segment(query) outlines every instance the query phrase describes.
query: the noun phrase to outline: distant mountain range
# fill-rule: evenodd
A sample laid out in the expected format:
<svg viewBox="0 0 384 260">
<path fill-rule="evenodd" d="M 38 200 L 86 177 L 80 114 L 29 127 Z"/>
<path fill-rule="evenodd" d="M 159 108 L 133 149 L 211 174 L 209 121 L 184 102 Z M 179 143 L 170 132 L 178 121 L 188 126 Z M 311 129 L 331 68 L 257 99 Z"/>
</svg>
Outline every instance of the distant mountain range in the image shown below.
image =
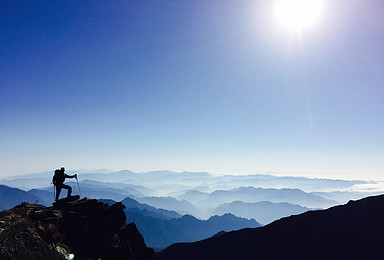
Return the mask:
<svg viewBox="0 0 384 260">
<path fill-rule="evenodd" d="M 143 236 L 147 245 L 157 250 L 164 248 L 176 242 L 190 242 L 208 238 L 221 231 L 228 231 L 251 227 L 258 227 L 261 225 L 254 220 L 250 220 L 237 217 L 231 214 L 226 214 L 222 216 L 214 216 L 207 220 L 199 220 L 192 216 L 188 215 L 184 215 L 182 218 L 167 220 L 149 216 L 136 208 L 125 210 L 128 222 L 134 222 Z"/>
<path fill-rule="evenodd" d="M 184 215 L 186 214 L 197 215 L 198 211 L 198 209 L 191 203 L 185 200 L 181 201 L 176 199 L 172 197 L 146 197 L 142 198 L 137 198 L 137 202 L 138 201 L 142 203 L 148 204 L 157 208 L 161 208 L 178 212 L 180 214 Z"/>
<path fill-rule="evenodd" d="M 202 218 L 208 218 L 213 215 L 220 214 L 231 213 L 242 217 L 253 218 L 263 223 L 268 223 L 272 221 L 289 215 L 302 213 L 311 208 L 320 208 L 327 207 L 338 204 L 336 201 L 327 199 L 311 193 L 307 193 L 297 189 L 268 189 L 249 187 L 241 187 L 236 189 L 226 190 L 220 190 L 210 193 L 206 193 L 194 190 L 188 191 L 178 196 L 182 201 L 176 199 L 172 197 L 150 197 L 136 198 L 139 202 L 148 204 L 155 207 L 175 211 L 182 215 L 187 214 Z"/>
<path fill-rule="evenodd" d="M 185 260 L 200 259 L 220 259 L 224 260 L 228 259 L 262 259 L 285 259 L 289 260 L 314 259 L 346 259 L 355 260 L 368 259 L 372 260 L 383 259 L 384 227 L 384 195 L 370 197 L 357 201 L 350 201 L 347 205 L 333 207 L 326 210 L 310 211 L 302 214 L 281 219 L 261 228 L 240 230 L 221 234 L 208 239 L 192 243 L 182 243 L 174 244 L 160 252 L 158 256 L 160 260 L 181 259 Z"/>
<path fill-rule="evenodd" d="M 289 203 L 284 202 L 280 203 L 274 203 L 267 201 L 258 202 L 252 203 L 248 203 L 240 201 L 234 201 L 236 202 L 226 203 L 221 205 L 211 212 L 212 215 L 221 215 L 226 213 L 230 213 L 235 214 L 240 217 L 257 219 L 260 223 L 264 225 L 269 223 L 277 219 L 288 216 L 300 214 L 310 210 L 309 208 L 303 207 L 299 205 L 293 205 Z"/>
<path fill-rule="evenodd" d="M 151 192 L 149 191 L 151 190 L 144 187 L 140 187 L 132 185 L 122 184 L 106 183 L 97 181 L 87 180 L 80 181 L 79 184 L 81 190 L 79 190 L 77 183 L 70 180 L 65 183 L 72 187 L 73 194 L 77 194 L 79 195 L 81 191 L 83 197 L 96 198 L 108 198 L 116 201 L 120 201 L 128 196 L 135 197 L 145 197 L 139 190 Z M 53 202 L 54 196 L 54 192 L 53 185 L 47 187 L 46 186 L 40 189 L 32 189 L 28 191 L 29 193 L 36 194 L 40 197 L 45 201 Z M 67 195 L 67 191 L 63 190 L 60 197 L 64 197 Z"/>
<path fill-rule="evenodd" d="M 303 191 L 298 189 L 269 189 L 250 187 L 242 187 L 229 190 L 218 190 L 211 193 L 204 199 L 196 204 L 197 207 L 206 208 L 214 208 L 224 203 L 229 203 L 235 201 L 240 201 L 254 203 L 252 202 L 268 201 L 276 203 L 285 202 L 293 204 L 297 204 L 308 207 L 312 207 L 323 208 L 338 204 L 337 201 L 326 199 L 322 197 L 309 193 Z"/>
<path fill-rule="evenodd" d="M 222 175 L 218 176 L 205 172 L 185 172 L 157 171 L 137 173 L 127 170 L 119 171 L 115 172 L 106 170 L 100 170 L 92 171 L 83 170 L 79 171 L 68 171 L 68 174 L 79 173 L 79 180 L 92 180 L 107 183 L 120 184 L 114 188 L 122 188 L 123 185 L 135 185 L 149 189 L 145 191 L 137 189 L 146 196 L 166 196 L 170 193 L 182 193 L 193 189 L 204 192 L 211 192 L 217 190 L 227 190 L 247 186 L 279 189 L 285 188 L 298 189 L 308 192 L 316 191 L 320 192 L 337 191 L 344 190 L 358 184 L 363 185 L 370 182 L 355 180 L 347 180 L 315 179 L 300 177 L 278 176 L 263 174 L 239 175 Z M 48 186 L 51 182 L 54 168 L 49 172 L 37 173 L 15 176 L 0 180 L 0 183 L 9 186 L 24 189 L 42 188 Z"/>
<path fill-rule="evenodd" d="M 150 206 L 146 204 L 139 203 L 139 202 L 131 198 L 128 197 L 121 201 L 124 205 L 125 205 L 127 209 L 135 209 L 139 210 L 141 214 L 161 219 L 165 219 L 167 220 L 175 218 L 180 218 L 181 216 L 180 214 L 174 211 L 166 210 L 161 208 L 157 208 Z"/>
</svg>

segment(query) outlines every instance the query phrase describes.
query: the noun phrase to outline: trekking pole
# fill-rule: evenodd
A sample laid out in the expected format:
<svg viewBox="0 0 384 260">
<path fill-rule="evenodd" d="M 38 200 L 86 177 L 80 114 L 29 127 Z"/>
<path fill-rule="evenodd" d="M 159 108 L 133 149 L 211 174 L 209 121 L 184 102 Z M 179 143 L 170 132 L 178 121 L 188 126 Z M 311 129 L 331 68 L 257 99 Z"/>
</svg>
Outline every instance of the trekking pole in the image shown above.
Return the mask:
<svg viewBox="0 0 384 260">
<path fill-rule="evenodd" d="M 53 187 L 54 193 L 53 191 L 54 195 L 54 199 L 52 200 L 56 201 L 55 190 L 55 184 Z"/>
<path fill-rule="evenodd" d="M 75 177 L 76 179 L 79 191 L 80 197 L 81 199 L 81 191 L 78 180 L 77 176 Z"/>
</svg>

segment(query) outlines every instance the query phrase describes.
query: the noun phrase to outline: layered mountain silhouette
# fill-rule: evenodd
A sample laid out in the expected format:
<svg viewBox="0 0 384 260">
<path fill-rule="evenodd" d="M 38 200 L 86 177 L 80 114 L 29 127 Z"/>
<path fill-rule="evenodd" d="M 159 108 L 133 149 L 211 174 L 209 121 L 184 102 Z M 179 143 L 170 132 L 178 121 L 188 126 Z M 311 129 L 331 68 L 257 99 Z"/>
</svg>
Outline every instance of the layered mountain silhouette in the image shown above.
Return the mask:
<svg viewBox="0 0 384 260">
<path fill-rule="evenodd" d="M 298 204 L 302 206 L 314 208 L 324 208 L 338 204 L 336 201 L 331 200 L 309 193 L 307 193 L 299 189 L 271 189 L 257 188 L 249 186 L 250 187 L 242 187 L 229 190 L 218 190 L 211 193 L 203 200 L 196 204 L 197 207 L 208 208 L 214 208 L 224 203 L 229 203 L 235 201 L 240 201 L 252 203 L 255 202 L 266 201 L 275 202 L 273 203 L 285 202 L 293 204 Z"/>
<path fill-rule="evenodd" d="M 155 259 L 154 251 L 145 245 L 144 240 L 134 223 L 126 224 L 126 217 L 123 211 L 124 207 L 123 203 L 117 203 L 110 206 L 102 202 L 85 198 L 80 200 L 56 203 L 55 207 L 44 207 L 34 204 L 23 203 L 10 210 L 0 212 L 0 259 L 120 259 L 133 259 L 138 260 Z"/>
<path fill-rule="evenodd" d="M 96 171 L 80 170 L 82 171 L 69 171 L 68 174 L 80 173 L 82 180 L 89 180 L 101 182 L 105 185 L 111 184 L 108 187 L 126 190 L 133 194 L 139 192 L 147 196 L 168 196 L 170 192 L 176 192 L 180 194 L 192 190 L 197 190 L 203 192 L 211 192 L 217 190 L 229 190 L 235 188 L 248 186 L 279 189 L 284 188 L 297 188 L 306 191 L 318 191 L 343 190 L 352 187 L 357 184 L 368 184 L 368 182 L 362 181 L 339 180 L 323 179 L 314 179 L 299 177 L 285 177 L 262 174 L 246 175 L 229 175 L 215 176 L 211 174 L 202 172 L 183 172 L 157 171 L 138 173 L 126 170 L 115 172 L 106 170 Z M 31 174 L 15 176 L 0 180 L 1 185 L 2 184 L 27 190 L 35 188 L 40 189 L 49 185 L 52 178 L 53 172 L 44 172 Z"/>
<path fill-rule="evenodd" d="M 192 242 L 207 238 L 221 231 L 230 231 L 240 229 L 247 227 L 258 227 L 261 225 L 254 220 L 250 220 L 237 217 L 231 214 L 226 214 L 222 216 L 214 216 L 206 220 L 201 220 L 189 215 L 185 215 L 181 218 L 168 220 L 161 219 L 143 215 L 139 212 L 135 212 L 132 208 L 125 211 L 128 219 L 135 223 L 143 236 L 148 245 L 156 249 L 161 249 L 174 243 L 179 242 Z"/>
<path fill-rule="evenodd" d="M 181 216 L 180 214 L 174 211 L 172 211 L 154 207 L 149 205 L 140 203 L 137 201 L 131 198 L 128 197 L 121 201 L 124 205 L 125 205 L 127 210 L 130 209 L 136 209 L 142 213 L 144 215 L 162 219 L 167 219 L 167 220 L 175 218 L 180 218 Z"/>
<path fill-rule="evenodd" d="M 189 202 L 185 200 L 180 201 L 172 197 L 146 197 L 142 198 L 138 198 L 136 199 L 138 202 L 148 204 L 157 208 L 163 208 L 169 210 L 175 211 L 181 214 L 191 214 L 195 215 L 198 210 L 194 205 Z"/>
<path fill-rule="evenodd" d="M 181 243 L 172 245 L 159 253 L 157 258 L 166 260 L 181 259 L 185 260 L 192 259 L 246 259 L 336 259 L 350 259 L 354 260 L 368 259 L 372 260 L 383 259 L 384 229 L 384 195 L 380 195 L 349 202 L 345 205 L 332 207 L 326 210 L 309 211 L 302 214 L 281 219 L 263 227 L 254 229 L 250 228 L 217 235 L 208 239 L 192 243 Z"/>
<path fill-rule="evenodd" d="M 206 220 L 200 220 L 192 216 L 188 215 L 181 216 L 175 212 L 162 209 L 158 209 L 148 205 L 142 204 L 131 198 L 127 198 L 122 201 L 126 208 L 124 210 L 128 222 L 134 222 L 140 232 L 143 236 L 147 245 L 158 250 L 177 242 L 191 242 L 207 238 L 221 231 L 229 231 L 236 230 L 248 227 L 257 227 L 261 226 L 258 222 L 253 219 L 248 219 L 237 217 L 231 214 L 224 214 L 221 216 L 213 216 Z M 103 199 L 103 201 L 111 205 L 115 203 L 115 201 Z"/>
<path fill-rule="evenodd" d="M 25 191 L 16 188 L 12 188 L 5 185 L 0 185 L 0 210 L 4 210 L 9 209 L 20 203 L 24 202 L 33 203 L 46 204 L 46 202 L 44 201 L 39 197 L 32 193 L 29 193 Z"/>
</svg>

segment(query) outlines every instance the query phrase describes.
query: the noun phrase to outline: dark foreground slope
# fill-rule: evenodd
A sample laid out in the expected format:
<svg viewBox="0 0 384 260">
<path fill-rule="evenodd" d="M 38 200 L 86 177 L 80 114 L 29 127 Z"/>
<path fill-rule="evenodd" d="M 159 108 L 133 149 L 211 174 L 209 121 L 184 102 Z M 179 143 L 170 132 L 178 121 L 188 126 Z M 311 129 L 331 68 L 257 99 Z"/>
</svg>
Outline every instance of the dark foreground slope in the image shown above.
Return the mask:
<svg viewBox="0 0 384 260">
<path fill-rule="evenodd" d="M 80 259 L 156 259 L 153 250 L 145 245 L 143 238 L 133 223 L 125 224 L 126 217 L 123 211 L 124 206 L 120 203 L 109 206 L 105 203 L 87 199 L 83 199 L 49 208 L 24 203 L 10 210 L 0 212 L 0 259 L 69 259 L 73 258 Z"/>
<path fill-rule="evenodd" d="M 384 194 L 355 201 L 350 201 L 347 205 L 337 206 L 326 210 L 310 211 L 302 214 L 281 219 L 261 228 L 253 229 L 245 229 L 224 234 L 193 243 L 174 244 L 160 252 L 158 257 L 165 260 L 180 259 L 186 260 L 191 259 L 281 259 L 336 259 L 340 260 L 347 259 L 383 259 L 384 233 Z"/>
</svg>

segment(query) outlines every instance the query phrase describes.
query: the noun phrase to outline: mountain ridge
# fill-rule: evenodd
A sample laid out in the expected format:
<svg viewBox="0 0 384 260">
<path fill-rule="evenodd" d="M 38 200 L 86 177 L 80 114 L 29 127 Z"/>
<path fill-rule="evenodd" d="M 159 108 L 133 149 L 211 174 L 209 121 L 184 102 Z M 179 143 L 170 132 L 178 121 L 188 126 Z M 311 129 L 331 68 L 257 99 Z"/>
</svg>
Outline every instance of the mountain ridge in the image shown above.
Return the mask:
<svg viewBox="0 0 384 260">
<path fill-rule="evenodd" d="M 188 259 L 242 259 L 246 260 L 251 259 L 350 259 L 382 259 L 382 245 L 384 241 L 384 195 L 377 195 L 354 201 L 350 201 L 344 205 L 337 206 L 324 210 L 309 211 L 299 215 L 283 218 L 263 227 L 255 229 L 250 228 L 226 233 L 193 243 L 184 243 L 174 244 L 158 253 L 159 260 Z"/>
<path fill-rule="evenodd" d="M 275 203 L 267 201 L 263 201 L 250 203 L 239 201 L 234 201 L 234 202 L 222 204 L 213 210 L 211 214 L 216 214 L 218 215 L 226 213 L 231 213 L 236 215 L 240 217 L 257 219 L 262 225 L 268 224 L 273 221 L 278 219 L 292 215 L 296 215 L 310 210 L 309 208 L 303 207 L 299 205 L 295 205 L 285 202 Z"/>
<path fill-rule="evenodd" d="M 25 191 L 15 188 L 0 184 L 0 210 L 6 210 L 11 208 L 18 204 L 23 203 L 21 202 L 38 203 L 46 204 L 46 202 L 44 201 L 39 197 Z"/>
</svg>

